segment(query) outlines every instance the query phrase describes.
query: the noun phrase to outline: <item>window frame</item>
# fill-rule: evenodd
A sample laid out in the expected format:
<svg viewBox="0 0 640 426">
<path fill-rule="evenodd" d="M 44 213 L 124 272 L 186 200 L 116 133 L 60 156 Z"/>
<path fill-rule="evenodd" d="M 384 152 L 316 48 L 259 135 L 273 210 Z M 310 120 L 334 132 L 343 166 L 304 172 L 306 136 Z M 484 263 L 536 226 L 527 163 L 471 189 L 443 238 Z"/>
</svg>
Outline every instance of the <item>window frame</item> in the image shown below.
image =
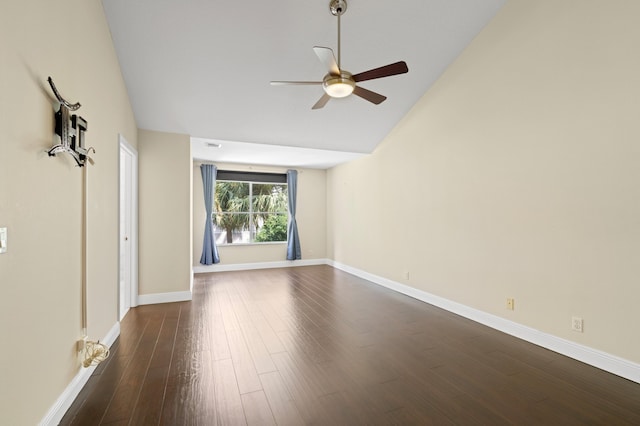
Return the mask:
<svg viewBox="0 0 640 426">
<path fill-rule="evenodd" d="M 276 245 L 287 244 L 289 236 L 287 228 L 287 234 L 284 240 L 280 241 L 267 241 L 261 242 L 255 240 L 259 231 L 254 224 L 254 215 L 253 188 L 254 184 L 260 185 L 265 184 L 280 185 L 284 186 L 284 193 L 286 197 L 287 206 L 284 212 L 258 212 L 276 215 L 285 215 L 288 224 L 289 217 L 288 200 L 288 188 L 287 175 L 283 173 L 251 172 L 227 170 L 218 170 L 216 180 L 216 185 L 215 192 L 219 182 L 226 182 L 247 183 L 249 186 L 249 211 L 245 212 L 222 212 L 222 214 L 249 214 L 249 242 L 237 242 L 227 243 L 226 240 L 222 242 L 216 242 L 217 246 L 227 247 L 238 246 L 261 245 Z M 215 215 L 219 214 L 214 207 L 211 218 L 214 231 L 222 229 L 216 224 Z"/>
</svg>

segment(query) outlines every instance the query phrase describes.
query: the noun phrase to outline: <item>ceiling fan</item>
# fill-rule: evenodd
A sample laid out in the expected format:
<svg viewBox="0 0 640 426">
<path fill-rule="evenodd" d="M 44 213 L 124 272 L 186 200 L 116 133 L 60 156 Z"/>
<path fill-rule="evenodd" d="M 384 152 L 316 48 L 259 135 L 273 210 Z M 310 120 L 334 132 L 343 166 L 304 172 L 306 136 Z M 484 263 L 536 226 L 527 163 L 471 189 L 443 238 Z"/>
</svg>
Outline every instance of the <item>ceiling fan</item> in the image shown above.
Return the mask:
<svg viewBox="0 0 640 426">
<path fill-rule="evenodd" d="M 313 47 L 315 53 L 328 70 L 322 81 L 271 81 L 271 85 L 322 85 L 325 92 L 321 98 L 313 105 L 312 109 L 322 109 L 331 98 L 342 98 L 354 94 L 377 105 L 386 100 L 385 96 L 361 87 L 355 84 L 363 81 L 387 77 L 408 72 L 407 64 L 403 61 L 398 62 L 356 74 L 352 74 L 340 67 L 340 16 L 346 12 L 347 6 L 346 0 L 330 0 L 330 13 L 338 18 L 338 52 L 337 61 L 331 48 L 318 46 Z"/>
</svg>

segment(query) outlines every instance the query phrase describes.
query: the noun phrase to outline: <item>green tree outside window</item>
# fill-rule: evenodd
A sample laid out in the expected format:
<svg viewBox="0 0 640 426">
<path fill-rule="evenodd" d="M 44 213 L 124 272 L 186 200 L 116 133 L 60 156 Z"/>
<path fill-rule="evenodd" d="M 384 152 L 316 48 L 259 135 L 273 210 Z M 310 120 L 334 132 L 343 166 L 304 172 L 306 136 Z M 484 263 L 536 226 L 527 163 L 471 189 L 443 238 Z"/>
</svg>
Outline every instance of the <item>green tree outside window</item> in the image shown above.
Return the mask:
<svg viewBox="0 0 640 426">
<path fill-rule="evenodd" d="M 287 241 L 287 184 L 282 184 L 224 181 L 217 181 L 214 200 L 215 206 L 212 219 L 216 228 L 217 237 L 224 233 L 225 244 L 242 243 Z"/>
</svg>

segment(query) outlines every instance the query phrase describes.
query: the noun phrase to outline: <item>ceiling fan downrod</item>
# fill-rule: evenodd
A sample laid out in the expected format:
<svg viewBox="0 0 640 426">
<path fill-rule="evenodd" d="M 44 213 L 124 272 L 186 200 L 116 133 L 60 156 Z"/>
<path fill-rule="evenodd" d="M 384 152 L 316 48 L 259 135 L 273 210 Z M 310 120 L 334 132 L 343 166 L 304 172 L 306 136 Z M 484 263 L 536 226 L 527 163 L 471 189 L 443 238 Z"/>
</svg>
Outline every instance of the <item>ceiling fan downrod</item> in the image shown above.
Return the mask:
<svg viewBox="0 0 640 426">
<path fill-rule="evenodd" d="M 340 17 L 345 13 L 347 9 L 347 5 L 346 0 L 331 0 L 329 6 L 331 14 L 337 17 L 338 24 L 337 43 L 337 62 L 338 68 L 341 68 L 341 24 Z"/>
</svg>

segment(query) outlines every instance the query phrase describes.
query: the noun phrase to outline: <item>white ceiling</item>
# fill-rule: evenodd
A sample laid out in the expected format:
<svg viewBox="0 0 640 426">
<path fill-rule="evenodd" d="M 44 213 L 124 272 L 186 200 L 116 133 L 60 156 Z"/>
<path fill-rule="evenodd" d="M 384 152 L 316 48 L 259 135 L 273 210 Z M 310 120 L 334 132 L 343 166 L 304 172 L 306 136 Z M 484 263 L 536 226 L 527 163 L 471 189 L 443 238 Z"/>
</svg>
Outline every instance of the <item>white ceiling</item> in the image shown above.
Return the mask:
<svg viewBox="0 0 640 426">
<path fill-rule="evenodd" d="M 321 80 L 326 71 L 312 50 L 312 46 L 328 46 L 337 53 L 337 20 L 329 11 L 329 0 L 283 0 L 279 2 L 258 1 L 186 0 L 102 0 L 138 126 L 143 129 L 186 134 L 194 137 L 194 151 L 208 139 L 217 140 L 223 148 L 203 150 L 202 156 L 218 161 L 221 155 L 227 156 L 225 161 L 293 166 L 325 167 L 353 158 L 351 153 L 367 154 L 372 151 L 495 14 L 506 0 L 412 0 L 391 2 L 380 0 L 348 0 L 348 10 L 341 18 L 342 68 L 356 73 L 402 60 L 408 64 L 409 73 L 358 83 L 363 87 L 387 96 L 387 100 L 377 106 L 353 95 L 344 99 L 332 99 L 322 110 L 310 110 L 323 93 L 321 86 L 270 86 L 270 80 Z M 255 153 L 262 144 L 298 148 L 291 150 L 280 148 L 269 155 L 271 164 Z M 233 156 L 224 153 L 225 147 L 237 147 Z M 316 153 L 318 161 L 309 160 Z"/>
</svg>

